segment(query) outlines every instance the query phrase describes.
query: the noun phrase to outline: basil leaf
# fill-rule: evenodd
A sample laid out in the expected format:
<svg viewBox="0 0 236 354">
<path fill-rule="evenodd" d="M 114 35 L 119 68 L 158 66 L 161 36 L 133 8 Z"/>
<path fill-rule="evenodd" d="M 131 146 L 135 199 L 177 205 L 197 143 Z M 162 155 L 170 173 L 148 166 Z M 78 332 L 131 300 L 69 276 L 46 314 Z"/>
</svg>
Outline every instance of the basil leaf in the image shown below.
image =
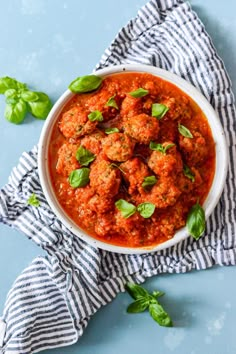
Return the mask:
<svg viewBox="0 0 236 354">
<path fill-rule="evenodd" d="M 86 186 L 89 182 L 89 179 L 90 169 L 85 167 L 86 168 L 77 169 L 72 171 L 69 176 L 69 182 L 71 186 L 71 187 L 75 188 L 82 187 Z"/>
<path fill-rule="evenodd" d="M 105 131 L 106 134 L 110 134 L 114 133 L 119 132 L 119 129 L 115 127 L 113 128 L 106 128 Z"/>
<path fill-rule="evenodd" d="M 95 160 L 96 156 L 88 150 L 82 146 L 80 146 L 76 153 L 76 159 L 79 161 L 80 165 L 84 166 L 88 166 L 91 162 Z"/>
<path fill-rule="evenodd" d="M 161 326 L 167 327 L 171 327 L 173 326 L 172 321 L 169 315 L 165 312 L 163 308 L 160 304 L 156 302 L 157 303 L 151 303 L 149 306 L 149 312 L 152 318 Z"/>
<path fill-rule="evenodd" d="M 6 119 L 10 122 L 16 124 L 20 124 L 24 119 L 27 111 L 27 107 L 25 102 L 21 100 L 18 101 L 18 102 L 10 104 L 8 102 L 5 108 L 4 114 Z"/>
<path fill-rule="evenodd" d="M 84 93 L 93 91 L 100 87 L 102 80 L 103 79 L 98 76 L 94 75 L 87 75 L 85 76 L 76 78 L 75 80 L 70 83 L 69 88 L 72 92 L 77 93 Z"/>
<path fill-rule="evenodd" d="M 129 282 L 127 284 L 126 282 L 125 288 L 126 290 L 132 298 L 136 300 L 140 298 L 146 297 L 147 299 L 149 296 L 149 295 L 148 291 L 141 286 L 137 284 Z"/>
<path fill-rule="evenodd" d="M 5 97 L 8 99 L 16 99 L 17 97 L 17 90 L 15 89 L 9 89 L 5 91 Z"/>
<path fill-rule="evenodd" d="M 118 111 L 119 109 L 119 108 L 116 102 L 115 97 L 116 96 L 113 96 L 109 98 L 106 104 L 106 106 L 113 107 L 117 109 Z"/>
<path fill-rule="evenodd" d="M 156 184 L 157 180 L 157 178 L 153 175 L 154 176 L 149 176 L 144 178 L 144 180 L 142 184 L 142 187 L 145 189 L 150 189 L 150 187 L 154 186 Z"/>
<path fill-rule="evenodd" d="M 0 78 L 0 94 L 5 94 L 5 92 L 9 89 L 17 89 L 17 81 L 15 79 L 8 77 L 4 77 Z"/>
<path fill-rule="evenodd" d="M 185 176 L 191 180 L 193 182 L 195 182 L 195 177 L 191 170 L 190 169 L 185 163 L 183 167 L 183 172 Z"/>
<path fill-rule="evenodd" d="M 163 104 L 155 103 L 153 104 L 152 105 L 152 116 L 155 117 L 159 119 L 163 118 L 165 114 L 166 114 L 169 109 L 168 107 Z"/>
<path fill-rule="evenodd" d="M 101 121 L 99 122 L 103 121 L 103 117 L 102 113 L 98 110 L 96 110 L 92 112 L 88 115 L 89 120 L 93 122 L 96 121 Z"/>
<path fill-rule="evenodd" d="M 116 201 L 115 205 L 118 210 L 122 212 L 121 213 L 124 218 L 128 218 L 133 215 L 136 211 L 136 207 L 132 204 L 127 202 L 126 200 L 121 199 L 117 201 Z"/>
<path fill-rule="evenodd" d="M 142 88 L 138 88 L 138 89 L 128 93 L 132 96 L 132 97 L 137 98 L 143 97 L 149 94 L 149 91 Z"/>
<path fill-rule="evenodd" d="M 189 138 L 193 138 L 193 136 L 189 129 L 179 123 L 178 125 L 178 129 L 179 133 L 185 137 Z"/>
<path fill-rule="evenodd" d="M 51 109 L 52 105 L 52 104 L 49 98 L 45 93 L 41 92 L 34 92 L 38 97 L 37 101 L 28 101 L 28 105 L 30 112 L 35 118 L 42 119 L 46 119 Z"/>
<path fill-rule="evenodd" d="M 145 202 L 143 203 L 142 203 L 137 206 L 137 210 L 143 218 L 150 218 L 153 214 L 155 210 L 155 205 L 151 203 Z"/>
<path fill-rule="evenodd" d="M 127 307 L 127 312 L 130 313 L 139 313 L 145 311 L 149 305 L 149 301 L 148 298 L 144 298 L 142 297 L 136 300 Z"/>
<path fill-rule="evenodd" d="M 21 93 L 21 97 L 24 101 L 29 102 L 33 102 L 38 100 L 39 98 L 39 94 L 38 96 L 37 92 L 29 91 L 30 90 L 26 90 Z"/>
<path fill-rule="evenodd" d="M 176 145 L 174 144 L 169 144 L 165 146 L 164 146 L 161 144 L 156 143 L 152 141 L 151 141 L 149 145 L 149 148 L 152 150 L 158 151 L 164 154 L 166 154 L 166 151 L 170 148 Z"/>
<path fill-rule="evenodd" d="M 188 214 L 186 224 L 189 232 L 191 236 L 193 236 L 194 239 L 198 240 L 204 232 L 205 230 L 205 223 L 206 225 L 205 218 L 205 214 L 204 210 L 199 203 L 195 203 L 197 204 L 193 205 Z"/>
<path fill-rule="evenodd" d="M 27 203 L 27 204 L 35 207 L 39 207 L 40 205 L 40 203 L 35 193 L 32 193 L 30 197 L 28 198 Z"/>
<path fill-rule="evenodd" d="M 160 291 L 153 291 L 152 296 L 155 298 L 157 298 L 165 295 L 165 293 Z"/>
</svg>

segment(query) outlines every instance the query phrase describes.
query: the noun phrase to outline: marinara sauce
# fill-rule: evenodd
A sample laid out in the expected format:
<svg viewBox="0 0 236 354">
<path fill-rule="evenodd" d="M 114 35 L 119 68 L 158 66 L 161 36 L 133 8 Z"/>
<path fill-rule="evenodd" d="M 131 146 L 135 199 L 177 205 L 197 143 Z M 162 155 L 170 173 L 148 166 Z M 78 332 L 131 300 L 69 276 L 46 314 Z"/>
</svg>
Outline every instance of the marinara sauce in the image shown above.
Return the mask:
<svg viewBox="0 0 236 354">
<path fill-rule="evenodd" d="M 49 162 L 51 179 L 57 198 L 64 210 L 77 225 L 95 238 L 111 244 L 132 247 L 151 247 L 172 238 L 175 232 L 186 224 L 186 218 L 190 209 L 196 202 L 203 203 L 210 189 L 215 170 L 215 148 L 210 127 L 200 107 L 187 95 L 174 85 L 150 74 L 142 73 L 119 73 L 104 78 L 100 87 L 92 93 L 76 94 L 64 108 L 53 129 L 49 151 Z M 150 203 L 155 209 L 151 216 L 145 218 L 137 211 L 127 215 L 117 208 L 115 203 L 121 199 L 136 207 L 143 203 Z M 71 186 L 71 173 L 83 168 L 87 168 L 87 179 L 84 186 Z M 84 165 L 78 157 L 78 150 L 82 148 L 92 159 Z M 132 94 L 140 88 L 143 94 Z"/>
</svg>

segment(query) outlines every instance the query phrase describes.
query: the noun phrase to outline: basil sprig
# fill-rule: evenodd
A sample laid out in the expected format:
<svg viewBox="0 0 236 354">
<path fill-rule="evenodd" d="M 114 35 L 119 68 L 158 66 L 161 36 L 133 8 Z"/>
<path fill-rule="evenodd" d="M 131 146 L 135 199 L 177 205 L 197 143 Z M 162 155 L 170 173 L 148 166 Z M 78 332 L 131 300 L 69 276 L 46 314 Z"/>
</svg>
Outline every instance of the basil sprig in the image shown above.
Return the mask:
<svg viewBox="0 0 236 354">
<path fill-rule="evenodd" d="M 142 203 L 137 206 L 137 210 L 143 218 L 150 218 L 153 214 L 155 210 L 155 205 L 151 203 L 147 202 L 143 202 L 145 203 Z"/>
<path fill-rule="evenodd" d="M 106 134 L 110 134 L 114 133 L 119 132 L 119 129 L 115 127 L 113 128 L 106 128 L 105 131 Z"/>
<path fill-rule="evenodd" d="M 187 220 L 186 222 L 187 228 L 190 234 L 194 239 L 198 240 L 204 232 L 205 230 L 206 221 L 205 220 L 205 214 L 204 210 L 199 203 L 195 203 L 197 204 L 193 205 L 189 212 L 187 216 Z"/>
<path fill-rule="evenodd" d="M 115 99 L 115 96 L 113 96 L 109 98 L 106 104 L 106 106 L 113 107 L 117 109 L 118 111 L 119 109 L 119 108 Z"/>
<path fill-rule="evenodd" d="M 84 166 L 88 166 L 91 162 L 95 160 L 96 156 L 88 150 L 82 146 L 80 146 L 77 151 L 76 154 L 76 158 L 80 164 L 80 165 Z"/>
<path fill-rule="evenodd" d="M 52 104 L 49 98 L 45 93 L 41 92 L 35 92 L 28 89 L 26 84 L 20 82 L 13 78 L 7 77 L 2 77 L 0 80 L 0 94 L 5 94 L 6 100 L 6 105 L 4 114 L 6 119 L 10 122 L 16 124 L 22 123 L 25 118 L 27 112 L 29 112 L 36 118 L 45 120 L 47 116 L 50 110 L 51 110 Z"/>
<path fill-rule="evenodd" d="M 174 146 L 176 145 L 172 143 L 173 144 L 169 144 L 165 146 L 161 145 L 163 144 L 156 143 L 152 141 L 151 141 L 149 145 L 149 148 L 152 150 L 158 151 L 165 155 L 167 150 Z"/>
<path fill-rule="evenodd" d="M 115 205 L 118 210 L 122 212 L 121 213 L 124 218 L 128 218 L 134 214 L 136 212 L 136 208 L 133 204 L 129 203 L 123 199 L 119 199 L 119 200 L 115 202 Z"/>
<path fill-rule="evenodd" d="M 40 202 L 37 197 L 35 193 L 32 193 L 30 197 L 28 198 L 27 203 L 27 204 L 35 207 L 39 207 L 40 206 Z"/>
<path fill-rule="evenodd" d="M 189 129 L 179 123 L 178 126 L 178 130 L 181 135 L 188 138 L 193 138 L 193 136 Z"/>
<path fill-rule="evenodd" d="M 116 207 L 121 213 L 124 218 L 128 218 L 133 215 L 137 210 L 143 218 L 148 218 L 152 216 L 155 210 L 155 205 L 147 202 L 139 204 L 137 207 L 123 199 L 119 199 L 115 204 Z"/>
<path fill-rule="evenodd" d="M 92 112 L 88 115 L 89 120 L 93 122 L 95 121 L 99 121 L 99 122 L 103 121 L 103 117 L 102 112 L 98 111 L 100 110 L 96 110 Z"/>
<path fill-rule="evenodd" d="M 154 291 L 150 293 L 145 289 L 139 285 L 130 282 L 125 285 L 125 288 L 129 294 L 135 301 L 127 307 L 127 313 L 139 313 L 144 311 L 148 308 L 150 316 L 161 326 L 168 327 L 172 327 L 173 325 L 172 321 L 170 317 L 159 302 L 158 298 L 164 295 L 164 293 L 159 291 Z"/>
<path fill-rule="evenodd" d="M 74 92 L 75 93 L 84 93 L 91 92 L 99 88 L 102 82 L 102 78 L 98 76 L 94 75 L 85 75 L 87 76 L 78 77 L 70 83 L 69 87 L 70 91 Z"/>
<path fill-rule="evenodd" d="M 184 164 L 183 168 L 183 172 L 185 176 L 191 180 L 193 182 L 195 182 L 195 176 L 189 167 L 185 164 Z"/>
<path fill-rule="evenodd" d="M 145 189 L 149 189 L 156 184 L 157 180 L 157 179 L 153 174 L 152 176 L 148 176 L 144 178 L 144 180 L 142 184 L 142 187 Z"/>
<path fill-rule="evenodd" d="M 142 88 L 139 88 L 131 92 L 129 92 L 129 96 L 130 95 L 135 98 L 138 98 L 143 97 L 149 94 L 149 91 Z"/>
<path fill-rule="evenodd" d="M 169 109 L 168 107 L 163 104 L 158 103 L 154 103 L 153 105 L 152 103 L 152 116 L 158 118 L 159 120 L 162 119 Z"/>
<path fill-rule="evenodd" d="M 84 187 L 89 183 L 89 179 L 90 169 L 85 167 L 83 168 L 77 169 L 72 171 L 69 176 L 69 182 L 72 188 Z"/>
</svg>

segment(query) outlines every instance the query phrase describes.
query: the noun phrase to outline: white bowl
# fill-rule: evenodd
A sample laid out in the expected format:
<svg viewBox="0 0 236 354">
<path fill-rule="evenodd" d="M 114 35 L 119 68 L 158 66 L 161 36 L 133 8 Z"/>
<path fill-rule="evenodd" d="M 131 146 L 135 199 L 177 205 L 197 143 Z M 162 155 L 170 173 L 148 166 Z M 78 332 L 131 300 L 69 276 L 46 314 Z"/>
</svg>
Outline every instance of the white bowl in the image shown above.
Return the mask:
<svg viewBox="0 0 236 354">
<path fill-rule="evenodd" d="M 207 118 L 212 131 L 213 138 L 215 142 L 216 156 L 215 174 L 211 188 L 203 206 L 205 213 L 207 219 L 214 209 L 220 198 L 224 185 L 226 179 L 228 163 L 228 152 L 224 132 L 219 119 L 215 111 L 203 95 L 194 87 L 188 82 L 174 74 L 152 66 L 133 64 L 135 65 L 124 64 L 122 65 L 110 67 L 96 71 L 96 75 L 103 77 L 111 74 L 123 72 L 146 72 L 154 75 L 172 83 L 178 87 L 195 101 L 199 106 Z M 134 248 L 117 246 L 95 239 L 80 228 L 73 221 L 65 212 L 59 203 L 56 197 L 50 181 L 50 177 L 48 165 L 48 148 L 53 126 L 59 115 L 62 109 L 66 104 L 74 95 L 71 91 L 67 90 L 57 101 L 50 112 L 42 130 L 39 142 L 38 164 L 40 181 L 47 201 L 58 218 L 70 231 L 93 246 L 106 250 L 114 252 L 130 254 L 140 254 L 150 252 L 159 251 L 168 247 L 172 246 L 188 237 L 189 236 L 186 226 L 177 231 L 172 239 L 153 247 L 146 247 Z"/>
</svg>

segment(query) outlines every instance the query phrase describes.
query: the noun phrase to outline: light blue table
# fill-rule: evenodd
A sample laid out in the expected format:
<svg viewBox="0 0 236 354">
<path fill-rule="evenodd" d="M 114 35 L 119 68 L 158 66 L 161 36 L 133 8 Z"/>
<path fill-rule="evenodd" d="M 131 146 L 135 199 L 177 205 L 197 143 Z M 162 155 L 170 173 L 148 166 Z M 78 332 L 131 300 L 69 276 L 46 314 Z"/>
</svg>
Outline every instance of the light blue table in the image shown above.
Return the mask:
<svg viewBox="0 0 236 354">
<path fill-rule="evenodd" d="M 224 268 L 216 267 L 212 269 L 180 275 L 162 275 L 148 280 L 145 285 L 150 289 L 159 289 L 166 292 L 163 302 L 174 320 L 175 327 L 171 329 L 161 328 L 145 314 L 137 315 L 127 315 L 125 309 L 130 300 L 128 294 L 121 294 L 110 304 L 98 312 L 92 319 L 84 335 L 76 345 L 44 352 L 48 353 L 114 354 L 122 353 L 139 354 L 145 353 L 174 354 L 236 354 L 235 326 L 236 310 L 235 296 L 236 292 L 236 267 Z M 47 92 L 54 101 L 58 98 L 72 79 L 77 76 L 91 72 L 105 49 L 118 31 L 130 18 L 135 16 L 138 9 L 144 4 L 146 0 L 102 0 L 98 1 L 58 0 L 10 0 L 1 2 L 0 13 L 0 76 L 11 76 L 28 83 L 35 89 Z M 211 0 L 192 0 L 192 5 L 205 24 L 219 53 L 223 59 L 233 82 L 236 92 L 236 3 L 232 0 L 219 1 Z M 31 262 L 35 256 L 44 252 L 23 235 L 0 224 L 1 253 L 0 258 L 0 314 L 8 291 L 16 276 Z M 3 119 L 4 101 L 0 96 L 0 140 L 1 144 L 0 163 L 0 186 L 6 183 L 9 174 L 23 150 L 30 150 L 37 143 L 43 123 L 28 117 L 24 124 L 20 126 L 11 125 Z"/>
</svg>

